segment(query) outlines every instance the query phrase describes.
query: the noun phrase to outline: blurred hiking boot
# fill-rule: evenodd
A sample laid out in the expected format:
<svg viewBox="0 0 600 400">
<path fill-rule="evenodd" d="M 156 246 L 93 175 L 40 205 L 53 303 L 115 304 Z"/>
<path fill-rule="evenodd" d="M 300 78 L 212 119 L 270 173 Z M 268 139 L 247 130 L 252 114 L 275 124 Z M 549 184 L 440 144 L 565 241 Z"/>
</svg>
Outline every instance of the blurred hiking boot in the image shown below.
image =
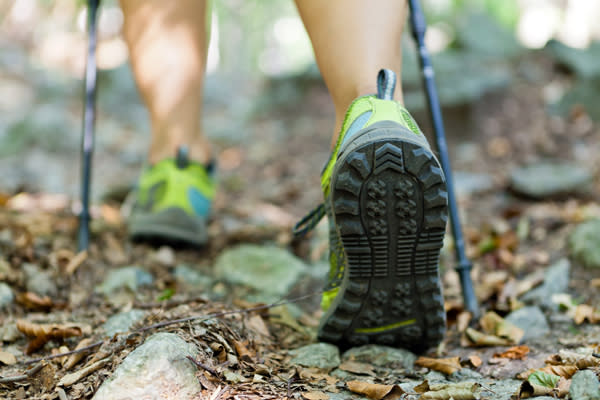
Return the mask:
<svg viewBox="0 0 600 400">
<path fill-rule="evenodd" d="M 319 339 L 347 346 L 375 343 L 421 350 L 440 343 L 445 334 L 445 314 L 438 265 L 447 219 L 447 196 L 444 174 L 426 139 L 408 112 L 397 102 L 392 100 L 396 77 L 392 71 L 381 70 L 378 77 L 378 94 L 357 98 L 348 109 L 339 138 L 321 177 L 325 201 L 295 226 L 296 234 L 301 235 L 313 228 L 326 213 L 330 226 L 330 271 L 322 302 L 323 313 L 318 332 Z"/>
<path fill-rule="evenodd" d="M 212 164 L 208 166 L 189 161 L 186 148 L 181 147 L 175 159 L 165 159 L 145 169 L 140 177 L 135 195 L 136 199 L 129 220 L 129 233 L 133 240 L 154 240 L 177 244 L 202 245 L 207 242 L 207 222 L 215 192 L 216 187 L 213 176 L 213 168 Z"/>
</svg>

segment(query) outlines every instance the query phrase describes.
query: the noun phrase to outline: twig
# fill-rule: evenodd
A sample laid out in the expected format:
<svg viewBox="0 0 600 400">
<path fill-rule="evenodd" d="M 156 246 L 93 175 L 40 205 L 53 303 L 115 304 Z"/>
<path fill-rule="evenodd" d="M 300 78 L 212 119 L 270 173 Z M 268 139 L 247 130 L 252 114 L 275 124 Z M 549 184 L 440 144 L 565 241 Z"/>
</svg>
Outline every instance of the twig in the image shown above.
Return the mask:
<svg viewBox="0 0 600 400">
<path fill-rule="evenodd" d="M 286 300 L 281 300 L 274 303 L 252 307 L 244 309 L 240 309 L 209 314 L 172 320 L 168 320 L 144 327 L 138 329 L 132 332 L 132 334 L 144 332 L 148 330 L 154 329 L 195 320 L 208 320 L 234 314 L 242 314 L 269 309 L 282 305 L 293 303 L 295 303 L 322 293 L 324 291 L 317 291 L 309 294 Z"/>
<path fill-rule="evenodd" d="M 219 378 L 219 374 L 215 370 L 200 362 L 191 356 L 187 354 L 186 358 L 190 360 L 193 364 L 202 369 L 208 372 L 212 375 L 218 378 Z"/>
<path fill-rule="evenodd" d="M 97 342 L 96 342 L 82 348 L 66 352 L 33 359 L 21 361 L 19 362 L 23 364 L 27 365 L 31 364 L 45 360 L 49 360 L 66 356 L 87 351 L 99 346 L 105 342 L 102 340 Z"/>
<path fill-rule="evenodd" d="M 240 309 L 209 314 L 172 320 L 168 320 L 137 329 L 127 335 L 128 338 L 136 334 L 142 333 L 150 330 L 181 323 L 199 320 L 208 320 L 234 314 L 244 314 L 256 311 L 266 310 L 272 308 L 283 305 L 299 302 L 306 299 L 323 293 L 323 291 L 321 290 L 290 299 L 284 299 L 270 304 L 257 306 L 244 309 Z M 18 362 L 22 364 L 27 365 L 45 360 L 49 360 L 57 358 L 87 351 L 104 344 L 104 340 L 100 340 L 85 347 L 67 352 L 47 356 Z"/>
<path fill-rule="evenodd" d="M 17 382 L 28 379 L 29 378 L 38 373 L 46 364 L 45 362 L 40 362 L 40 363 L 31 369 L 25 372 L 25 374 L 20 375 L 1 378 L 0 379 L 0 384 Z"/>
<path fill-rule="evenodd" d="M 68 387 L 76 383 L 90 374 L 98 370 L 106 365 L 110 362 L 110 356 L 96 362 L 73 373 L 63 376 L 56 386 Z"/>
</svg>

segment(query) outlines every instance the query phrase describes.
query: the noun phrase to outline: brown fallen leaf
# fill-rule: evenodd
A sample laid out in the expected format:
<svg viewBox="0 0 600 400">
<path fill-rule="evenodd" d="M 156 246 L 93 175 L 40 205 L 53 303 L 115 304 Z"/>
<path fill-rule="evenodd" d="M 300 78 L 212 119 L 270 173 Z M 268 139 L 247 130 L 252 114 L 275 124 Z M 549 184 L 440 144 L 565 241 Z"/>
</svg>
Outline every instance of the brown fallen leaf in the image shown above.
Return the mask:
<svg viewBox="0 0 600 400">
<path fill-rule="evenodd" d="M 477 368 L 482 365 L 483 361 L 481 359 L 478 355 L 473 354 L 468 357 L 469 364 L 470 363 L 473 367 Z"/>
<path fill-rule="evenodd" d="M 46 296 L 41 297 L 37 294 L 33 292 L 25 292 L 17 295 L 16 298 L 16 302 L 21 305 L 27 309 L 32 310 L 46 311 L 50 310 L 53 306 L 53 302 L 50 297 Z"/>
<path fill-rule="evenodd" d="M 575 307 L 574 312 L 573 321 L 574 319 L 575 324 L 579 325 L 583 323 L 587 320 L 590 323 L 595 324 L 600 322 L 600 310 L 596 310 L 591 306 L 584 304 L 580 304 Z"/>
<path fill-rule="evenodd" d="M 69 276 L 73 275 L 76 270 L 84 263 L 87 258 L 88 254 L 87 250 L 82 250 L 73 257 L 71 259 L 67 265 L 66 264 L 65 271 L 66 275 Z"/>
<path fill-rule="evenodd" d="M 426 380 L 414 388 L 414 391 L 422 395 L 421 399 L 440 400 L 448 400 L 452 399 L 457 400 L 471 400 L 476 399 L 479 397 L 477 392 L 480 387 L 479 384 L 471 382 L 447 383 L 440 384 L 438 383 L 430 383 Z"/>
<path fill-rule="evenodd" d="M 6 365 L 12 365 L 16 363 L 16 357 L 12 354 L 8 352 L 2 351 L 0 351 L 0 363 L 2 363 Z"/>
<path fill-rule="evenodd" d="M 554 365 L 574 365 L 581 369 L 600 366 L 600 358 L 594 357 L 590 350 L 589 354 L 588 354 L 567 350 L 560 350 L 558 354 L 551 355 L 546 361 L 547 364 Z"/>
<path fill-rule="evenodd" d="M 248 362 L 252 362 L 253 360 L 253 355 L 243 342 L 235 340 L 234 341 L 234 346 L 240 360 Z"/>
<path fill-rule="evenodd" d="M 539 396 L 544 396 L 549 395 L 555 392 L 554 388 L 534 384 L 528 381 L 524 381 L 521 385 L 519 389 L 517 394 L 519 398 L 527 398 Z"/>
<path fill-rule="evenodd" d="M 31 339 L 30 340 L 26 349 L 26 354 L 30 354 L 47 343 L 49 340 L 60 340 L 74 336 L 81 336 L 83 332 L 80 326 L 73 324 L 41 324 L 33 323 L 23 320 L 17 320 L 16 325 L 17 329 Z"/>
<path fill-rule="evenodd" d="M 488 335 L 480 332 L 472 328 L 467 328 L 465 332 L 466 343 L 463 345 L 485 346 L 507 346 L 513 344 L 509 340 L 498 337 L 494 335 Z M 463 343 L 461 339 L 461 346 Z"/>
<path fill-rule="evenodd" d="M 512 344 L 518 344 L 524 335 L 524 331 L 518 327 L 504 319 L 494 312 L 488 312 L 480 319 L 480 323 L 484 332 L 489 335 L 494 335 L 500 338 L 507 339 Z"/>
<path fill-rule="evenodd" d="M 458 315 L 456 319 L 457 321 L 457 328 L 459 332 L 463 332 L 467 329 L 472 318 L 472 314 L 468 311 L 464 311 L 459 314 Z"/>
<path fill-rule="evenodd" d="M 540 371 L 544 372 L 569 379 L 579 370 L 576 365 L 548 365 L 544 367 L 532 369 L 522 372 L 517 375 L 517 378 L 522 379 L 527 379 L 533 372 Z"/>
<path fill-rule="evenodd" d="M 305 399 L 310 400 L 328 400 L 330 396 L 323 392 L 319 391 L 310 391 L 312 392 L 308 392 L 302 393 L 302 397 Z"/>
<path fill-rule="evenodd" d="M 571 379 L 566 379 L 562 376 L 556 388 L 557 396 L 561 398 L 566 397 L 569 392 L 570 387 L 572 382 Z"/>
<path fill-rule="evenodd" d="M 523 360 L 525 359 L 530 350 L 528 346 L 524 345 L 515 346 L 508 349 L 501 353 L 495 353 L 493 357 L 503 358 Z"/>
<path fill-rule="evenodd" d="M 64 365 L 65 371 L 70 369 L 77 364 L 80 360 L 86 356 L 86 352 L 75 353 L 70 355 L 67 359 Z M 83 338 L 78 344 L 75 348 L 76 351 L 87 346 L 92 343 L 92 338 Z"/>
<path fill-rule="evenodd" d="M 344 371 L 350 372 L 355 374 L 364 375 L 368 375 L 375 376 L 374 367 L 370 364 L 353 361 L 346 361 L 340 364 L 338 368 Z"/>
<path fill-rule="evenodd" d="M 424 357 L 420 356 L 415 362 L 415 365 L 428 368 L 432 370 L 438 371 L 447 374 L 451 374 L 461 369 L 460 361 L 459 357 L 455 357 L 439 359 Z"/>
<path fill-rule="evenodd" d="M 376 400 L 394 400 L 399 399 L 406 393 L 397 385 L 384 385 L 354 380 L 346 382 L 346 384 L 350 391 L 367 396 L 368 398 Z"/>
<path fill-rule="evenodd" d="M 298 374 L 301 379 L 314 381 L 315 382 L 319 382 L 324 379 L 328 385 L 335 385 L 338 381 L 338 379 L 328 374 L 324 373 L 322 369 L 316 368 L 298 368 Z"/>
</svg>

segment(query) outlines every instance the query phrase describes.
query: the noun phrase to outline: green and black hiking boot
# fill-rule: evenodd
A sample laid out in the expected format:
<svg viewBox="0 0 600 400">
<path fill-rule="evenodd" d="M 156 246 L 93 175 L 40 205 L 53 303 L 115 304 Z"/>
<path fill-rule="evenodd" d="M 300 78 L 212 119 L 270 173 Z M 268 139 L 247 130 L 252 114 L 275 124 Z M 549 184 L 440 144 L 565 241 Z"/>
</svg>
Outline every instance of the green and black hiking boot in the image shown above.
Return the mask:
<svg viewBox="0 0 600 400">
<path fill-rule="evenodd" d="M 321 180 L 325 203 L 315 209 L 296 226 L 296 233 L 301 234 L 312 228 L 327 213 L 330 225 L 330 271 L 322 302 L 324 313 L 318 331 L 319 339 L 347 347 L 373 343 L 422 350 L 440 343 L 445 333 L 445 314 L 438 265 L 447 219 L 447 194 L 444 174 L 426 139 L 408 112 L 397 102 L 392 100 L 396 77 L 392 71 L 381 70 L 378 77 L 378 95 L 358 97 L 348 109 L 338 141 L 322 174 Z"/>
<path fill-rule="evenodd" d="M 213 177 L 213 165 L 206 166 L 189 161 L 186 148 L 181 147 L 175 159 L 165 159 L 145 169 L 140 178 L 135 195 L 135 203 L 129 219 L 129 233 L 133 240 L 144 240 L 157 241 L 173 244 L 184 244 L 198 246 L 205 244 L 208 238 L 207 231 L 207 220 L 210 214 L 211 204 L 215 194 L 215 183 Z"/>
</svg>

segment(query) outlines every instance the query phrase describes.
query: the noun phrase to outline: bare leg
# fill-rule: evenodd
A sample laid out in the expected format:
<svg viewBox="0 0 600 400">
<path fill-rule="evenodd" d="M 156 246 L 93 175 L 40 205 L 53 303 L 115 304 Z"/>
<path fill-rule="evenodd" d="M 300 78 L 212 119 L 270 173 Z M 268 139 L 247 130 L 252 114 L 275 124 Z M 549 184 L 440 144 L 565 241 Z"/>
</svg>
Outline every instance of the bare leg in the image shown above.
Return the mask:
<svg viewBox="0 0 600 400">
<path fill-rule="evenodd" d="M 152 164 L 166 158 L 173 158 L 179 145 L 187 145 L 192 159 L 206 163 L 210 158 L 210 145 L 203 135 L 200 120 L 202 109 L 202 95 L 207 47 L 206 0 L 179 0 L 175 1 L 153 0 L 121 0 L 121 6 L 125 16 L 124 35 L 129 48 L 133 73 L 142 98 L 150 113 L 152 132 L 152 139 L 148 158 Z"/>
<path fill-rule="evenodd" d="M 401 65 L 401 37 L 407 13 L 406 1 L 392 0 L 379 0 L 372 2 L 361 0 L 296 0 L 296 4 L 312 42 L 318 65 L 335 104 L 336 120 L 333 142 L 335 142 L 341 128 L 346 110 L 352 101 L 358 96 L 376 93 L 376 78 L 380 68 L 387 68 L 396 72 L 400 79 Z M 402 102 L 402 92 L 401 87 L 395 92 L 395 99 Z"/>
</svg>

